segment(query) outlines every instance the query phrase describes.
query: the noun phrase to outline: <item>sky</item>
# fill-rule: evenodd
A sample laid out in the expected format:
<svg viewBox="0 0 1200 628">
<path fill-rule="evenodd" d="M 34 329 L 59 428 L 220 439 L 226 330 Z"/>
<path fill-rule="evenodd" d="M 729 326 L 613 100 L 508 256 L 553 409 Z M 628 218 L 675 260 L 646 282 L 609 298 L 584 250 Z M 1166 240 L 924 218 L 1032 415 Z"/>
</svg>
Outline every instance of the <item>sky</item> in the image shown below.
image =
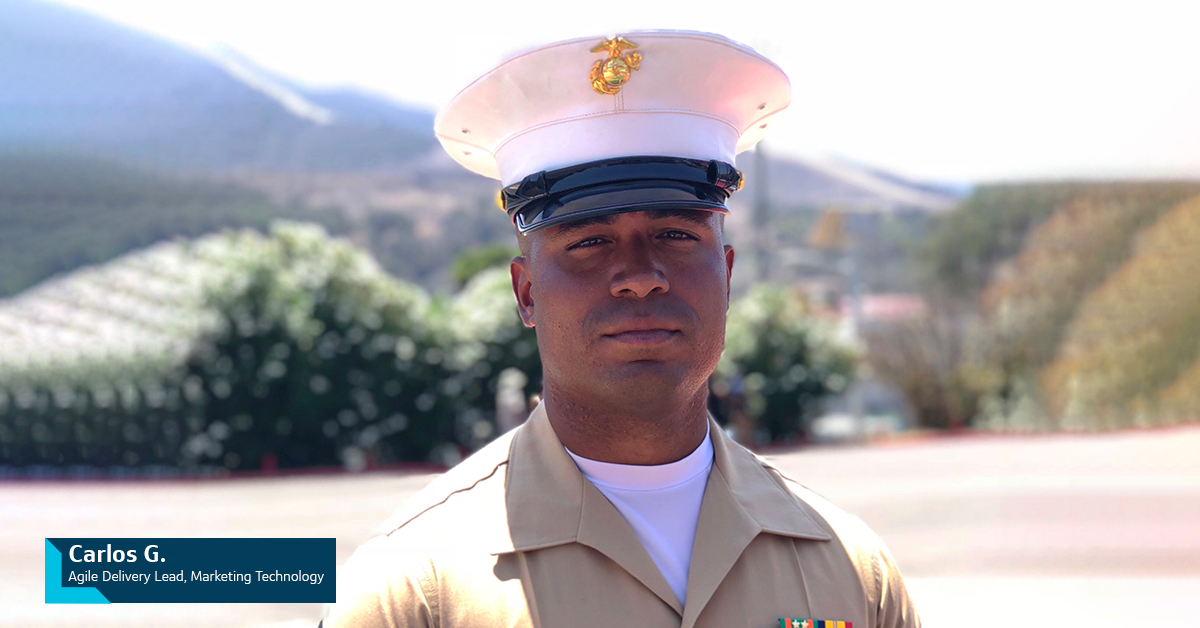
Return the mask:
<svg viewBox="0 0 1200 628">
<path fill-rule="evenodd" d="M 460 89 L 512 53 L 562 39 L 607 36 L 646 28 L 675 28 L 716 32 L 753 46 L 787 71 L 794 91 L 791 112 L 766 140 L 766 150 L 815 159 L 835 159 L 876 167 L 917 180 L 957 183 L 1074 177 L 1200 177 L 1200 54 L 1195 47 L 1200 2 L 1106 1 L 906 2 L 699 0 L 660 2 L 512 0 L 487 2 L 342 0 L 313 3 L 267 0 L 59 0 L 197 49 L 232 48 L 272 71 L 310 86 L 353 86 L 436 111 Z"/>
</svg>

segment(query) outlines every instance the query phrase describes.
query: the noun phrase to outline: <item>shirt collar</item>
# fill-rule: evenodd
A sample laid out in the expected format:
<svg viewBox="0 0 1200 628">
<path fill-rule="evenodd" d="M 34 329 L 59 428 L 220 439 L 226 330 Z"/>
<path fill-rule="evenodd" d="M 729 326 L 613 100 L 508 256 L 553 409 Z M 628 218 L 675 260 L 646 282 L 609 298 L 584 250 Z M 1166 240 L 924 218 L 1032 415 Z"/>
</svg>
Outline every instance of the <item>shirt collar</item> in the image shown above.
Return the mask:
<svg viewBox="0 0 1200 628">
<path fill-rule="evenodd" d="M 579 541 L 581 530 L 594 528 L 584 520 L 585 497 L 591 494 L 584 488 L 591 488 L 555 434 L 547 416 L 544 404 L 539 404 L 513 437 L 506 472 L 506 501 L 508 536 L 493 553 L 534 550 Z M 831 536 L 818 520 L 819 516 L 787 489 L 782 480 L 768 471 L 768 465 L 736 443 L 709 417 L 715 473 L 709 479 L 704 501 L 720 500 L 733 504 L 739 512 L 730 513 L 730 525 L 744 525 L 747 533 L 765 532 L 809 540 L 829 540 Z M 594 512 L 596 504 L 592 504 L 586 512 Z M 718 476 L 724 481 L 714 481 L 713 476 Z"/>
<path fill-rule="evenodd" d="M 678 461 L 656 465 L 637 465 L 603 462 L 582 457 L 567 449 L 568 453 L 572 458 L 584 476 L 595 485 L 617 490 L 656 491 L 669 489 L 688 482 L 702 473 L 706 474 L 710 471 L 713 459 L 713 451 L 710 439 L 710 429 L 706 424 L 706 432 L 700 444 L 688 455 Z"/>
</svg>

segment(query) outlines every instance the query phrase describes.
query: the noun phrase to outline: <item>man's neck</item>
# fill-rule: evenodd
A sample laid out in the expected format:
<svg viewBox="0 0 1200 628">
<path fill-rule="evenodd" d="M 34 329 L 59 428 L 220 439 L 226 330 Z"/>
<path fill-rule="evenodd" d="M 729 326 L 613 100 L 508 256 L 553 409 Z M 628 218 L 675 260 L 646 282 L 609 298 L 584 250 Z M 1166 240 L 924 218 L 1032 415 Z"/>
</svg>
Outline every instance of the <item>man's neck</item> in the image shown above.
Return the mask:
<svg viewBox="0 0 1200 628">
<path fill-rule="evenodd" d="M 561 443 L 574 453 L 588 459 L 619 464 L 642 465 L 657 465 L 678 461 L 694 451 L 701 444 L 707 431 L 707 389 L 700 391 L 682 403 L 635 412 L 625 409 L 604 408 L 591 403 L 586 404 L 558 393 L 547 383 L 544 400 L 549 421 Z"/>
</svg>

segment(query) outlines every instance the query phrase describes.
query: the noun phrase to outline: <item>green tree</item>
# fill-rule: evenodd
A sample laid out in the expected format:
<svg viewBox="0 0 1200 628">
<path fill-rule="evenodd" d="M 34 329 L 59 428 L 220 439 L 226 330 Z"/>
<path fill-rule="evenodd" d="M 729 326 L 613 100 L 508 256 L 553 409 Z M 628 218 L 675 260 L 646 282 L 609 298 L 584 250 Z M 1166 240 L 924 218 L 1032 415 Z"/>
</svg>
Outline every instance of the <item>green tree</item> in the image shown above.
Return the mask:
<svg viewBox="0 0 1200 628">
<path fill-rule="evenodd" d="M 207 429 L 184 444 L 184 453 L 198 460 L 217 459 L 227 468 L 257 468 L 265 462 L 283 467 L 348 464 L 347 452 L 357 452 L 381 462 L 427 459 L 437 444 L 454 438 L 448 419 L 449 400 L 436 386 L 451 374 L 446 363 L 446 349 L 435 341 L 423 323 L 428 303 L 423 291 L 388 277 L 367 254 L 345 242 L 329 240 L 318 227 L 281 224 L 247 257 L 240 282 L 223 286 L 210 297 L 223 322 L 216 333 L 201 340 L 185 367 L 189 383 L 202 388 Z M 255 236 L 245 233 L 233 236 L 253 240 Z"/>
<path fill-rule="evenodd" d="M 499 267 L 507 268 L 512 258 L 520 254 L 518 248 L 509 244 L 495 243 L 469 249 L 460 254 L 454 261 L 451 267 L 451 275 L 458 286 L 464 286 L 474 277 L 481 272 L 490 268 Z"/>
<path fill-rule="evenodd" d="M 834 330 L 811 315 L 802 299 L 788 290 L 776 286 L 756 285 L 745 296 L 731 304 L 727 320 L 726 347 L 711 384 L 718 414 L 736 424 L 741 416 L 754 425 L 753 441 L 782 441 L 803 437 L 822 400 L 830 395 L 844 392 L 852 381 L 858 357 L 854 348 L 837 339 Z"/>
</svg>

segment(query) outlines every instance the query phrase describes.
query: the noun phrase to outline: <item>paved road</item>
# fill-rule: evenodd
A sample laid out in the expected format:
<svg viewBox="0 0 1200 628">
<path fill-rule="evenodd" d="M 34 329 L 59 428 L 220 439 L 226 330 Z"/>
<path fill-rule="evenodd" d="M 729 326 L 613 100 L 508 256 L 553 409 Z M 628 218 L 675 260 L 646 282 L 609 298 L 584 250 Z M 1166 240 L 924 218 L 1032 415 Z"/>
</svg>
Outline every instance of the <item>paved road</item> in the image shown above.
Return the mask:
<svg viewBox="0 0 1200 628">
<path fill-rule="evenodd" d="M 789 474 L 867 521 L 892 548 L 928 628 L 994 627 L 1022 624 L 1081 626 L 1108 624 L 1200 627 L 1200 472 L 1200 426 L 1180 429 L 1090 436 L 970 437 L 915 441 L 884 446 L 813 449 L 770 456 Z M 312 627 L 322 612 L 319 604 L 47 606 L 43 604 L 43 536 L 265 536 L 336 537 L 340 562 L 401 502 L 429 481 L 432 475 L 365 475 L 214 482 L 0 484 L 0 626 L 233 626 Z"/>
</svg>

